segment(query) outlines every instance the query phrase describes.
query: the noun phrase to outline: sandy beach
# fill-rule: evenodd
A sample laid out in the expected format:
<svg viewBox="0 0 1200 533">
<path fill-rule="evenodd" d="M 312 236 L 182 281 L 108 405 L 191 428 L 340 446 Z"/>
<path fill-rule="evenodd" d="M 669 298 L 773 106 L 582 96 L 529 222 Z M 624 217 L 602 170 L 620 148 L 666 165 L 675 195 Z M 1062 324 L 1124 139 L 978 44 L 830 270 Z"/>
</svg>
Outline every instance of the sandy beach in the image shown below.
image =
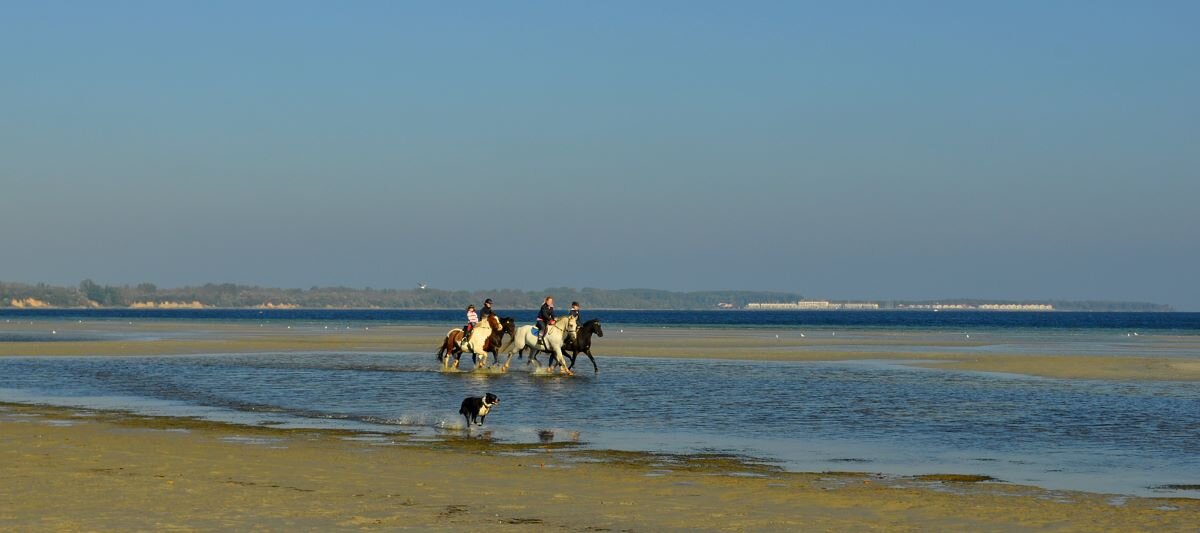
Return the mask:
<svg viewBox="0 0 1200 533">
<path fill-rule="evenodd" d="M 423 529 L 456 530 L 557 528 L 575 531 L 749 530 L 898 531 L 937 530 L 1186 531 L 1200 521 L 1200 501 L 1186 499 L 1130 498 L 938 479 L 884 478 L 861 474 L 795 474 L 725 458 L 681 457 L 574 450 L 562 447 L 501 445 L 483 440 L 453 439 L 416 443 L 392 436 L 370 439 L 343 433 L 241 427 L 191 421 L 9 405 L 0 407 L 0 498 L 0 530 L 284 529 Z"/>
</svg>

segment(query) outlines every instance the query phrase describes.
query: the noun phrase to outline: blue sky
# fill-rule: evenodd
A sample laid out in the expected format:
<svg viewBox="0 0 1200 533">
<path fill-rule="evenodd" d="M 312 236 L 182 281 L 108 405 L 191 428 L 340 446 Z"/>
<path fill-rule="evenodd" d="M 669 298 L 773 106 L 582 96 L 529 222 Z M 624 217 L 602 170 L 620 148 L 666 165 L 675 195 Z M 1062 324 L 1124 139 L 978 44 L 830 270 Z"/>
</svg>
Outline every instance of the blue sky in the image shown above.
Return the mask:
<svg viewBox="0 0 1200 533">
<path fill-rule="evenodd" d="M 0 280 L 73 284 L 86 277 L 109 283 L 154 282 L 164 286 L 224 281 L 290 287 L 324 285 L 467 288 L 571 286 L 789 290 L 826 298 L 1031 298 L 1148 300 L 1200 311 L 1200 287 L 1193 278 L 1200 261 L 1200 105 L 1200 5 L 1193 2 L 545 2 L 8 2 L 0 13 Z"/>
</svg>

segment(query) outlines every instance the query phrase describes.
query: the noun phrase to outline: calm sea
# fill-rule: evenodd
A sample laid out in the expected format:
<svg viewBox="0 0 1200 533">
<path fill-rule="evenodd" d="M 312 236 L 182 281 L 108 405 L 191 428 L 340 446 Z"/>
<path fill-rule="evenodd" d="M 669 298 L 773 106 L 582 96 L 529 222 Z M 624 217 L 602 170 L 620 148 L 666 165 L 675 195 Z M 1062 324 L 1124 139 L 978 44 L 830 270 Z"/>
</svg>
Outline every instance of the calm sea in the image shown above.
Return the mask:
<svg viewBox="0 0 1200 533">
<path fill-rule="evenodd" d="M 605 358 L 604 338 L 594 344 L 603 372 L 585 370 L 573 379 L 529 375 L 518 363 L 508 375 L 438 373 L 431 353 L 362 353 L 348 352 L 233 354 L 160 357 L 0 358 L 0 402 L 45 404 L 173 416 L 194 416 L 243 424 L 345 428 L 369 435 L 402 432 L 422 437 L 465 432 L 456 408 L 463 396 L 494 392 L 503 400 L 486 427 L 471 434 L 505 441 L 576 440 L 594 448 L 693 453 L 731 453 L 772 461 L 796 471 L 861 471 L 891 474 L 961 473 L 990 475 L 1006 481 L 1052 488 L 1128 494 L 1200 497 L 1200 491 L 1164 487 L 1200 484 L 1200 384 L 1183 382 L 1061 380 L 1012 375 L 921 369 L 883 360 L 825 363 L 661 359 L 637 357 Z M 969 331 L 982 345 L 953 349 L 981 353 L 1096 353 L 1114 355 L 1157 355 L 1200 360 L 1200 313 L 1119 313 L 697 312 L 585 311 L 585 318 L 602 318 L 610 335 L 623 325 L 790 328 L 869 340 L 877 350 L 890 351 L 877 342 L 902 334 L 906 342 L 895 351 L 939 349 L 939 340 Z M 0 320 L 36 322 L 47 319 L 111 320 L 288 321 L 292 324 L 457 324 L 460 311 L 69 311 L 4 311 Z M 30 340 L 34 332 L 8 331 L 0 340 Z"/>
<path fill-rule="evenodd" d="M 601 318 L 605 324 L 628 325 L 685 325 L 712 327 L 849 327 L 937 329 L 990 328 L 1175 330 L 1200 335 L 1200 313 L 1130 313 L 1044 312 L 794 311 L 662 311 L 590 310 L 584 309 L 585 319 Z M 463 310 L 352 310 L 330 309 L 275 310 L 235 309 L 160 310 L 152 309 L 18 309 L 0 308 L 0 317 L 53 318 L 96 320 L 197 320 L 242 321 L 273 320 L 369 323 L 456 324 L 463 320 Z M 538 310 L 515 310 L 497 309 L 500 316 L 513 316 L 520 322 L 533 323 Z"/>
</svg>

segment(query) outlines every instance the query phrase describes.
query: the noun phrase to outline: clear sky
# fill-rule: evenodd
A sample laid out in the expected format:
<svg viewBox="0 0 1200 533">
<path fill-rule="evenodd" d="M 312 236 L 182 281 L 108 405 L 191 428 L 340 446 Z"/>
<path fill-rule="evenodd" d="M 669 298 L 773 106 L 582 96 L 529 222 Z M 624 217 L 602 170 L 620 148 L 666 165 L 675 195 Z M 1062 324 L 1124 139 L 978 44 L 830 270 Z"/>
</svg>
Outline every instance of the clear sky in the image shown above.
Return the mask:
<svg viewBox="0 0 1200 533">
<path fill-rule="evenodd" d="M 817 2 L 551 2 L 71 2 L 35 1 L 0 3 L 0 280 L 73 284 L 86 277 L 105 283 L 155 282 L 164 287 L 217 281 L 292 287 L 323 285 L 410 287 L 421 281 L 440 288 L 646 287 L 670 289 L 774 289 L 830 298 L 924 299 L 957 297 L 1148 300 L 1200 311 L 1200 3 L 1191 1 Z"/>
</svg>

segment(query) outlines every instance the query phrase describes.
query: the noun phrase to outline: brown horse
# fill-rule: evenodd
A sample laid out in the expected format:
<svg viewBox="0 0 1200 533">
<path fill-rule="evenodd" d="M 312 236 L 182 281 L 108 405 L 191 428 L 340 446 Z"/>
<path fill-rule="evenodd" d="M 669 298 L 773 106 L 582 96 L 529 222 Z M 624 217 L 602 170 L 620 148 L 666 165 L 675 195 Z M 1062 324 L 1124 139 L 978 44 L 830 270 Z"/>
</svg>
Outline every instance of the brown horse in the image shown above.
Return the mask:
<svg viewBox="0 0 1200 533">
<path fill-rule="evenodd" d="M 491 353 L 495 358 L 497 349 L 502 345 L 503 336 L 507 334 L 512 337 L 515 333 L 515 320 L 510 317 L 498 318 L 494 315 L 488 315 L 486 324 L 482 323 L 475 328 L 484 327 L 478 333 L 487 333 L 480 350 L 473 350 L 474 363 L 477 367 L 481 364 L 479 353 L 484 354 L 482 363 L 486 364 L 486 354 Z M 444 366 L 448 366 L 450 357 L 454 358 L 453 368 L 457 368 L 463 351 L 463 343 L 464 333 L 461 328 L 456 328 L 449 331 L 437 353 L 438 359 Z M 474 329 L 472 337 L 476 337 Z"/>
</svg>

